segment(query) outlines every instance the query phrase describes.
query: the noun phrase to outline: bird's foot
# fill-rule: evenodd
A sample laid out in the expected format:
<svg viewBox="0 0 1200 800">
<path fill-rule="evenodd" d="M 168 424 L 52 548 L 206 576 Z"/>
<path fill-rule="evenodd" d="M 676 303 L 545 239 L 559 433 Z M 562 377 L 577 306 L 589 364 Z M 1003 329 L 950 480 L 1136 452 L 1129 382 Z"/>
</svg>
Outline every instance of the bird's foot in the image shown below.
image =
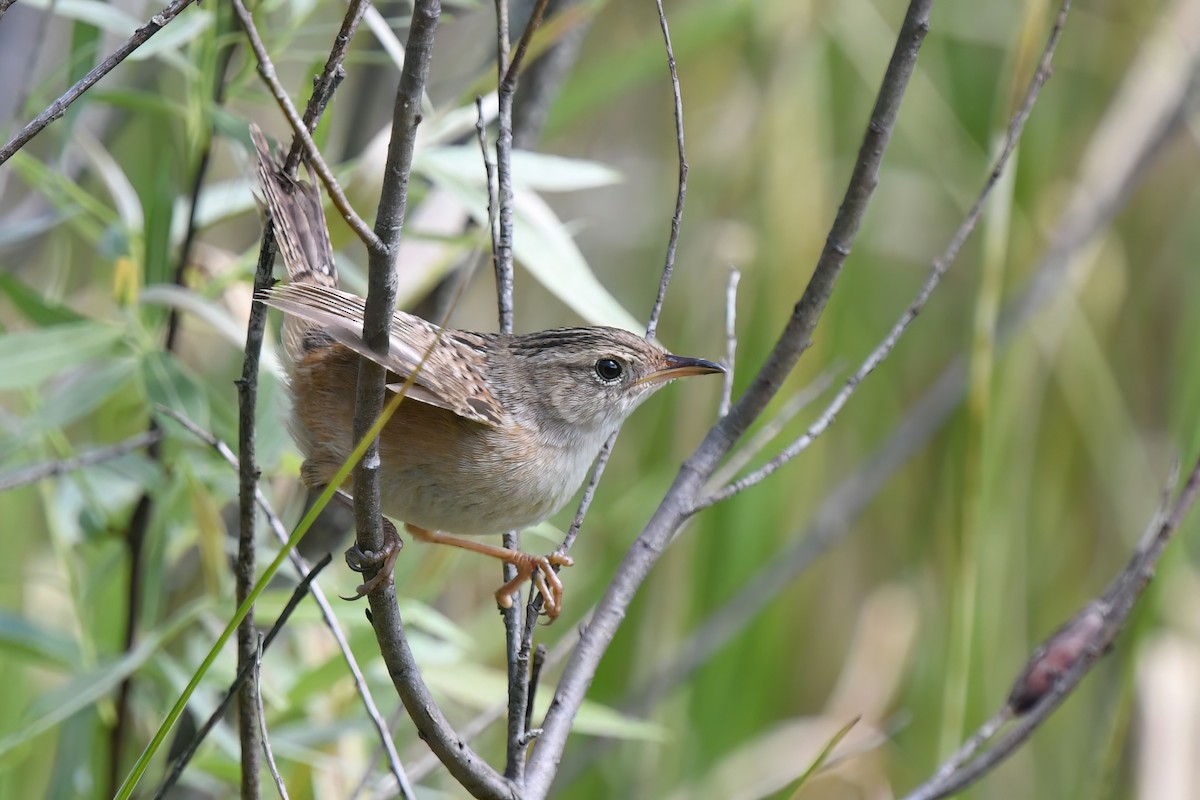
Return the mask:
<svg viewBox="0 0 1200 800">
<path fill-rule="evenodd" d="M 359 573 L 365 573 L 375 569 L 375 574 L 357 587 L 355 595 L 341 598 L 350 601 L 360 599 L 378 587 L 394 580 L 394 566 L 403 544 L 394 525 L 388 519 L 382 518 L 384 545 L 381 551 L 364 551 L 356 544 L 345 551 L 345 560 L 350 569 Z"/>
<path fill-rule="evenodd" d="M 532 579 L 533 583 L 544 599 L 544 607 L 547 618 L 552 621 L 558 617 L 562 609 L 563 585 L 554 567 L 570 567 L 575 562 L 568 556 L 557 552 L 542 556 L 534 555 L 519 551 L 510 551 L 511 555 L 503 560 L 517 568 L 516 576 L 497 590 L 495 596 L 499 606 L 506 609 L 512 606 L 512 596 L 526 580 Z"/>
</svg>

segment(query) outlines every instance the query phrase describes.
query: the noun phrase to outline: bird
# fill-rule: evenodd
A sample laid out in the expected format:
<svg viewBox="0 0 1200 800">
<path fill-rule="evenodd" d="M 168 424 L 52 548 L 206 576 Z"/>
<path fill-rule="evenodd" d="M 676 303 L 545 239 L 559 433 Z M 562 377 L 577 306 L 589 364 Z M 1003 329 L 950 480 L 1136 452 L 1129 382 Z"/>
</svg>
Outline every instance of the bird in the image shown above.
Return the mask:
<svg viewBox="0 0 1200 800">
<path fill-rule="evenodd" d="M 284 313 L 281 332 L 292 402 L 291 434 L 304 457 L 300 479 L 313 490 L 326 487 L 354 450 L 353 423 L 360 356 L 387 369 L 386 388 L 406 395 L 379 435 L 381 502 L 384 515 L 399 520 L 415 539 L 474 551 L 514 565 L 517 575 L 494 592 L 499 607 L 511 608 L 513 594 L 529 579 L 542 595 L 547 619 L 554 620 L 562 609 L 563 586 L 555 568 L 574 564 L 565 553 L 536 555 L 467 538 L 522 529 L 542 522 L 560 510 L 577 491 L 603 445 L 633 411 L 661 387 L 678 378 L 725 372 L 723 365 L 705 359 L 674 355 L 653 341 L 611 326 L 567 327 L 516 335 L 448 329 L 398 309 L 392 313 L 387 354 L 374 351 L 362 338 L 366 299 L 340 289 L 317 183 L 303 183 L 281 172 L 260 129 L 251 125 L 251 135 L 257 151 L 259 180 L 289 280 L 264 292 L 259 299 Z M 357 572 L 379 565 L 378 574 L 358 588 L 358 598 L 391 578 L 401 543 L 395 527 L 385 520 L 386 551 L 368 557 L 352 548 L 346 559 Z M 354 490 L 352 477 L 341 487 L 348 498 Z"/>
</svg>

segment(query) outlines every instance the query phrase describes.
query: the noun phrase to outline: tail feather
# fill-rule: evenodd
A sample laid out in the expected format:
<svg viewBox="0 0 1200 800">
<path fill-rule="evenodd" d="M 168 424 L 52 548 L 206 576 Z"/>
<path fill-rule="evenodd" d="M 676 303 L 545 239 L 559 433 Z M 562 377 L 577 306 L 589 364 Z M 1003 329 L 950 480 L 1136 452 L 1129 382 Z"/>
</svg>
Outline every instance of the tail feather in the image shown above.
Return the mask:
<svg viewBox="0 0 1200 800">
<path fill-rule="evenodd" d="M 337 273 L 319 190 L 315 184 L 302 183 L 288 176 L 278 167 L 263 133 L 256 125 L 250 124 L 250 134 L 257 151 L 259 182 L 275 227 L 276 241 L 291 283 L 333 288 L 337 286 Z M 293 363 L 297 363 L 305 351 L 305 342 L 320 328 L 309 321 L 290 314 L 284 317 L 281 335 L 284 346 Z"/>
<path fill-rule="evenodd" d="M 290 281 L 333 287 L 337 285 L 337 273 L 319 191 L 315 185 L 303 183 L 289 177 L 280 170 L 271 153 L 266 138 L 256 125 L 251 124 L 250 133 L 258 154 L 258 172 L 260 184 L 276 229 L 276 237 L 280 252 L 283 257 Z"/>
</svg>

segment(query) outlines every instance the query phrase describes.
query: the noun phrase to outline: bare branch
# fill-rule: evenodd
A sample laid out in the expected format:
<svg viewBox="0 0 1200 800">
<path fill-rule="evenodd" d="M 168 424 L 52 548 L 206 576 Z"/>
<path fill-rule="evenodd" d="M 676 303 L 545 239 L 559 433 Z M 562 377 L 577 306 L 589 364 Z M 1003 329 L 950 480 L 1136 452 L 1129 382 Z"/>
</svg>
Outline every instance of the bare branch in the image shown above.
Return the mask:
<svg viewBox="0 0 1200 800">
<path fill-rule="evenodd" d="M 528 764 L 525 793 L 528 798 L 546 797 L 572 722 L 602 656 L 625 615 L 626 608 L 676 530 L 688 516 L 703 483 L 734 442 L 760 414 L 809 342 L 811 333 L 825 305 L 856 234 L 877 180 L 878 170 L 898 113 L 898 108 L 928 26 L 928 16 L 932 0 L 913 0 L 903 23 L 848 189 L 814 274 L 766 365 L 743 397 L 715 427 L 683 467 L 656 512 L 628 552 L 569 661 L 543 725 L 543 732 Z"/>
<path fill-rule="evenodd" d="M 276 764 L 270 744 L 265 719 L 265 712 L 262 698 L 261 683 L 262 638 L 260 634 L 258 653 L 248 682 L 253 685 L 256 698 L 257 713 L 264 756 L 278 792 L 282 800 L 289 800 L 288 792 Z"/>
<path fill-rule="evenodd" d="M 95 67 L 13 136 L 0 150 L 0 166 L 52 122 L 63 116 L 68 107 L 143 44 L 180 14 L 193 0 L 175 0 L 154 16 L 131 36 L 112 54 Z"/>
<path fill-rule="evenodd" d="M 983 214 L 986 203 L 1012 155 L 1041 89 L 1051 72 L 1051 62 L 1070 8 L 1070 0 L 1064 0 L 1022 103 L 1012 118 L 1000 153 L 974 204 L 952 237 L 944 252 L 934 261 L 929 274 L 916 297 L 893 326 L 883 340 L 869 355 L 805 433 L 762 467 L 702 499 L 697 505 L 698 510 L 727 499 L 760 482 L 802 452 L 832 425 L 838 414 L 864 379 L 886 359 L 908 327 L 921 311 Z"/>
<path fill-rule="evenodd" d="M 259 74 L 275 98 L 293 130 L 295 137 L 303 143 L 304 154 L 320 178 L 332 201 L 344 220 L 372 254 L 382 249 L 383 245 L 378 235 L 369 228 L 359 215 L 355 212 L 312 139 L 308 126 L 299 114 L 287 93 L 279 83 L 273 64 L 254 23 L 253 18 L 241 0 L 233 0 L 233 8 L 241 23 L 256 57 Z M 337 83 L 331 79 L 330 88 Z"/>
<path fill-rule="evenodd" d="M 368 288 L 363 337 L 369 347 L 384 355 L 388 352 L 390 327 L 398 282 L 392 266 L 402 236 L 417 127 L 421 119 L 421 100 L 429 72 L 434 37 L 441 11 L 440 0 L 417 0 L 414 5 L 403 67 L 393 109 L 392 131 L 375 228 L 381 247 L 370 250 Z M 384 581 L 368 594 L 371 622 L 394 685 L 420 734 L 463 787 L 478 798 L 514 798 L 515 790 L 452 731 L 421 677 L 405 637 L 392 582 Z M 379 482 L 380 459 L 377 440 L 373 441 L 354 470 L 354 504 L 357 532 L 356 546 L 362 551 L 380 552 L 385 544 Z M 383 407 L 385 371 L 368 359 L 360 360 L 354 427 L 355 440 L 365 439 Z"/>
<path fill-rule="evenodd" d="M 509 29 L 507 0 L 497 0 L 497 65 L 500 78 L 498 88 L 498 129 L 496 145 L 496 197 L 498 213 L 493 232 L 493 250 L 500 332 L 511 333 L 513 329 L 513 192 L 512 181 L 513 105 L 520 72 L 531 38 L 541 23 L 547 0 L 538 0 L 510 62 L 508 50 Z M 525 722 L 529 688 L 529 652 L 522 639 L 522 608 L 518 597 L 508 608 L 501 610 L 506 636 L 506 657 L 508 684 L 508 720 L 505 777 L 519 784 L 523 779 L 527 743 Z M 519 542 L 516 532 L 504 533 L 503 544 L 510 549 L 518 549 Z M 502 576 L 506 583 L 516 578 L 516 568 L 506 563 L 502 568 Z M 491 177 L 489 173 L 489 202 L 491 198 Z"/>
<path fill-rule="evenodd" d="M 249 594 L 254 583 L 256 525 L 255 502 L 260 495 L 255 450 L 259 365 L 266 320 L 266 306 L 257 299 L 251 304 L 244 350 L 242 375 L 237 382 L 239 426 L 239 552 L 234 567 L 239 603 Z M 308 126 L 315 126 L 337 84 L 348 45 L 342 38 L 352 32 L 364 9 L 357 3 L 352 3 L 306 110 L 306 115 L 295 136 L 307 137 Z M 243 796 L 257 796 L 258 786 L 258 726 L 252 723 L 257 709 L 251 694 L 243 694 L 239 699 L 239 718 L 242 724 Z M 258 298 L 271 285 L 275 251 L 274 225 L 268 220 L 263 232 L 254 280 L 252 298 Z M 255 655 L 255 631 L 251 607 L 238 630 L 238 668 L 245 668 Z M 270 65 L 250 15 L 239 0 L 235 0 L 235 9 L 262 64 Z M 290 107 L 290 99 L 280 90 L 286 107 Z"/>
<path fill-rule="evenodd" d="M 1151 537 L 1137 548 L 1125 567 L 1114 579 L 1101 597 L 1094 600 L 1036 650 L 1016 681 L 1003 710 L 984 727 L 990 728 L 1009 713 L 1023 715 L 1015 725 L 989 749 L 973 759 L 962 764 L 965 747 L 952 758 L 950 769 L 943 767 L 928 781 L 907 794 L 905 800 L 934 800 L 954 794 L 972 784 L 1000 764 L 1034 733 L 1075 689 L 1101 656 L 1108 652 L 1127 621 L 1132 608 L 1147 586 L 1158 561 L 1200 493 L 1200 463 L 1198 459 L 1170 512 Z M 988 730 L 982 730 L 968 741 L 968 747 L 983 739 Z"/>
<path fill-rule="evenodd" d="M 257 524 L 255 501 L 260 475 L 256 458 L 256 418 L 259 366 L 266 321 L 266 307 L 259 303 L 252 303 L 247 329 L 241 377 L 235 382 L 238 394 L 239 528 L 238 554 L 233 567 L 239 607 L 252 589 L 256 562 L 254 550 Z M 257 712 L 252 692 L 242 691 L 239 697 L 239 717 L 242 763 L 242 790 L 252 798 L 258 797 L 259 754 L 258 726 L 254 718 Z M 255 273 L 253 297 L 271 285 L 275 250 L 273 231 L 269 226 L 264 231 Z M 238 629 L 238 669 L 246 669 L 252 664 L 257 648 L 254 609 L 250 608 Z"/>
<path fill-rule="evenodd" d="M 658 289 L 647 323 L 646 338 L 653 338 L 656 332 L 667 289 L 673 272 L 687 190 L 688 167 L 685 148 L 682 98 L 676 63 L 668 24 L 663 7 L 663 0 L 655 0 L 659 23 L 662 32 L 672 88 L 678 162 L 678 179 L 676 201 L 671 223 L 666 255 Z"/>
<path fill-rule="evenodd" d="M 498 190 L 498 233 L 494 250 L 500 333 L 511 333 L 513 324 L 512 294 L 513 290 L 513 258 L 512 253 L 513 221 L 512 153 L 513 141 L 513 102 L 521 67 L 531 38 L 541 23 L 547 0 L 536 0 L 530 19 L 510 63 L 507 50 L 508 30 L 507 3 L 497 2 L 497 39 L 499 46 L 497 57 L 498 69 L 501 75 L 498 87 L 498 131 L 496 145 L 496 170 Z"/>
<path fill-rule="evenodd" d="M 476 131 L 485 170 L 488 200 L 488 217 L 494 265 L 498 275 L 499 242 L 498 211 L 499 202 L 495 163 L 491 160 L 488 141 L 483 101 L 483 97 L 476 97 L 477 114 Z M 511 305 L 511 293 L 506 301 L 500 292 L 498 280 L 498 303 Z"/>
<path fill-rule="evenodd" d="M 343 64 L 351 41 L 363 17 L 370 5 L 370 0 L 351 0 L 323 70 L 315 80 L 313 92 L 309 99 L 304 116 L 304 129 L 310 133 L 314 130 L 335 90 L 345 75 Z M 296 135 L 283 165 L 284 171 L 290 176 L 295 176 L 306 143 Z"/>
<path fill-rule="evenodd" d="M 541 673 L 545 665 L 548 651 L 544 644 L 538 644 L 533 655 L 529 678 L 529 687 L 525 719 L 525 729 L 527 733 L 533 729 L 532 719 L 537 690 L 540 680 Z"/>
<path fill-rule="evenodd" d="M 53 477 L 122 457 L 130 453 L 158 442 L 162 438 L 161 431 L 149 430 L 118 443 L 88 451 L 77 456 L 43 463 L 13 471 L 5 475 L 0 475 L 0 492 L 6 491 L 30 484 L 48 478 Z"/>
</svg>

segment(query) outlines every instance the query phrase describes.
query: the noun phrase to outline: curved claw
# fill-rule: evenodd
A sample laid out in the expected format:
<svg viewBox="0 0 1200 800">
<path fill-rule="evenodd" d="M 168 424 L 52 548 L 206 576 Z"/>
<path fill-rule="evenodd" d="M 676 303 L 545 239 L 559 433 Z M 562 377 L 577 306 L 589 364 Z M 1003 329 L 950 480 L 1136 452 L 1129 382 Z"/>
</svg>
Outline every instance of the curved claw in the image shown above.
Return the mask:
<svg viewBox="0 0 1200 800">
<path fill-rule="evenodd" d="M 345 551 L 344 556 L 348 567 L 355 572 L 363 573 L 375 568 L 376 572 L 371 578 L 358 586 L 353 596 L 340 596 L 342 600 L 352 601 L 360 599 L 380 586 L 393 581 L 395 561 L 404 546 L 394 526 L 388 519 L 383 519 L 384 545 L 380 552 L 364 551 L 358 547 L 357 543 Z"/>
</svg>

